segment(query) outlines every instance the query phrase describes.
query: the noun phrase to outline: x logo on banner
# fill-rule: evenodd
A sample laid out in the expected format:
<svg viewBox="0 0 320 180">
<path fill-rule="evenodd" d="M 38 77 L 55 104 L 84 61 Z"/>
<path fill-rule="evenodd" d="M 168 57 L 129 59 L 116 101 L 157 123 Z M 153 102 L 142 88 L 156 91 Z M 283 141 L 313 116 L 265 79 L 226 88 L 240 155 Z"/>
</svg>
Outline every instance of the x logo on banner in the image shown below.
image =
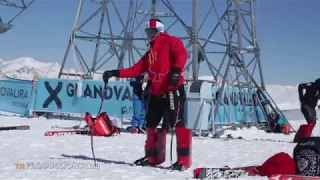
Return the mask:
<svg viewBox="0 0 320 180">
<path fill-rule="evenodd" d="M 50 94 L 48 98 L 44 101 L 43 106 L 43 108 L 48 108 L 48 107 L 52 102 L 53 100 L 56 104 L 58 109 L 62 109 L 62 103 L 58 96 L 58 95 L 60 92 L 62 88 L 63 83 L 62 82 L 58 82 L 58 83 L 57 87 L 53 90 L 53 89 L 50 84 L 50 83 L 46 81 L 47 82 L 44 82 L 46 88 L 49 94 Z"/>
</svg>

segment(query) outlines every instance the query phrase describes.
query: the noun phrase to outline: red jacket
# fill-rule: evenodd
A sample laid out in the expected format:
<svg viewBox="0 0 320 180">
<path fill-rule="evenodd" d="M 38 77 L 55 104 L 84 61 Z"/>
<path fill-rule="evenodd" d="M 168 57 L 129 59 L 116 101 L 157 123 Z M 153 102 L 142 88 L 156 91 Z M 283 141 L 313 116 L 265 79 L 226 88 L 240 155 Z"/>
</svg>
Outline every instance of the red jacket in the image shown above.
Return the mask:
<svg viewBox="0 0 320 180">
<path fill-rule="evenodd" d="M 152 46 L 140 60 L 130 68 L 120 69 L 120 78 L 125 78 L 136 77 L 145 72 L 148 72 L 150 79 L 152 82 L 150 89 L 150 93 L 154 95 L 159 95 L 168 91 L 174 88 L 170 83 L 170 78 L 169 73 L 172 68 L 175 67 L 179 68 L 181 71 L 179 86 L 184 83 L 184 78 L 182 74 L 187 60 L 187 52 L 182 41 L 179 38 L 172 36 L 165 32 L 163 32 L 156 37 Z"/>
</svg>

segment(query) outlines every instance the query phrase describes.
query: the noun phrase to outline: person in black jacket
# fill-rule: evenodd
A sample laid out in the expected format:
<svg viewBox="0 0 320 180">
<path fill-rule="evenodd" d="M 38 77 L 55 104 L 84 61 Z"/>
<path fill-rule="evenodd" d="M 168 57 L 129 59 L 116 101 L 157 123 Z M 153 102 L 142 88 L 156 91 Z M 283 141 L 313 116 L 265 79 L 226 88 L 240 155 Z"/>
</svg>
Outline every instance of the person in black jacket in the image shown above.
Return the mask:
<svg viewBox="0 0 320 180">
<path fill-rule="evenodd" d="M 294 138 L 294 143 L 301 142 L 307 142 L 305 143 L 298 143 L 294 150 L 293 156 L 295 163 L 298 166 L 296 174 L 300 175 L 302 174 L 306 176 L 320 176 L 320 163 L 319 144 L 319 140 L 315 139 L 309 139 L 306 141 L 302 138 L 307 138 L 312 136 L 312 132 L 316 124 L 317 117 L 316 110 L 317 105 L 320 95 L 320 78 L 314 82 L 302 83 L 298 86 L 299 99 L 301 103 L 301 111 L 305 118 L 308 124 L 302 124 L 299 128 Z"/>
<path fill-rule="evenodd" d="M 315 124 L 316 122 L 317 117 L 316 116 L 316 108 L 318 101 L 318 100 L 320 97 L 320 78 L 315 81 L 316 82 L 303 83 L 299 84 L 298 88 L 299 98 L 301 105 L 301 111 L 305 118 L 308 124 L 313 123 Z M 305 90 L 305 93 L 303 93 L 303 90 Z"/>
</svg>

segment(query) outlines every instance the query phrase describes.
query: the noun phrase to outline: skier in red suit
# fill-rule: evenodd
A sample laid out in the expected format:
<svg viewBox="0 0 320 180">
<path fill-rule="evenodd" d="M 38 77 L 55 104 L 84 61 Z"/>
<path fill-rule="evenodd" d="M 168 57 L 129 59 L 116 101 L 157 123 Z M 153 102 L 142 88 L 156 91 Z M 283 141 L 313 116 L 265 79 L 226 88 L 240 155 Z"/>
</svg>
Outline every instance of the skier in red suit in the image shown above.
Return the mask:
<svg viewBox="0 0 320 180">
<path fill-rule="evenodd" d="M 150 95 L 146 116 L 147 138 L 145 148 L 145 158 L 141 158 L 134 162 L 136 165 L 145 166 L 155 166 L 165 162 L 166 142 L 166 138 L 167 130 L 163 129 L 158 129 L 157 127 L 165 111 L 169 112 L 170 126 L 175 129 L 177 141 L 177 162 L 172 165 L 170 169 L 182 171 L 191 167 L 191 156 L 192 130 L 185 128 L 185 123 L 183 118 L 185 97 L 183 70 L 187 60 L 187 52 L 182 41 L 178 38 L 170 35 L 164 31 L 164 24 L 158 19 L 150 19 L 147 23 L 146 33 L 148 37 L 150 45 L 149 49 L 143 57 L 135 64 L 129 68 L 105 71 L 103 75 L 103 80 L 107 83 L 109 78 L 114 77 L 126 78 L 135 77 L 147 71 L 151 80 Z"/>
</svg>

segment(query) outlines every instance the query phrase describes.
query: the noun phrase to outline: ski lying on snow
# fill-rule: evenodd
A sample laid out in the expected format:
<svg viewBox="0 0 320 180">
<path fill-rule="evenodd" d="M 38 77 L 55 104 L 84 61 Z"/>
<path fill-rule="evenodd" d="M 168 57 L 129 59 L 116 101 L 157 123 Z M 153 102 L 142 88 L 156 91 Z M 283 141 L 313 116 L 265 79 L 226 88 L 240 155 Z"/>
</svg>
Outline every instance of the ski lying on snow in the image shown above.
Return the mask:
<svg viewBox="0 0 320 180">
<path fill-rule="evenodd" d="M 161 166 L 160 165 L 154 166 L 146 166 L 136 165 L 133 163 L 129 165 L 134 167 L 149 168 L 159 169 L 166 170 L 173 170 L 169 167 Z"/>
<path fill-rule="evenodd" d="M 196 168 L 194 171 L 194 178 L 205 180 L 215 179 L 224 178 L 235 178 L 251 176 L 256 176 L 258 173 L 257 167 L 260 167 L 258 166 L 246 166 L 248 167 L 231 168 L 227 167 L 221 168 Z"/>
<path fill-rule="evenodd" d="M 5 130 L 29 130 L 30 128 L 30 126 L 26 125 L 22 125 L 20 126 L 4 126 L 0 127 L 0 131 Z"/>
<path fill-rule="evenodd" d="M 88 126 L 87 125 L 83 127 L 78 126 L 80 125 L 71 126 L 67 127 L 66 125 L 66 127 L 60 126 L 54 125 L 56 126 L 51 126 L 52 129 L 57 129 L 72 130 L 81 130 L 88 129 Z"/>
<path fill-rule="evenodd" d="M 260 138 L 262 139 L 254 138 L 256 139 L 244 139 L 242 136 L 234 137 L 230 134 L 229 134 L 227 135 L 225 136 L 227 137 L 223 137 L 216 135 L 215 135 L 211 138 L 216 139 L 218 139 L 227 140 L 225 141 L 230 140 L 237 140 L 252 141 L 265 141 L 278 142 L 291 143 L 295 143 L 293 142 L 281 140 L 267 139 Z"/>
<path fill-rule="evenodd" d="M 277 175 L 273 175 L 268 179 L 271 180 L 320 180 L 320 177 L 306 176 L 293 175 L 279 174 L 275 174 Z"/>
<path fill-rule="evenodd" d="M 232 169 L 218 168 L 206 168 L 200 172 L 198 176 L 198 179 L 207 180 L 213 179 L 226 178 L 236 178 L 249 176 L 249 172 L 245 170 L 236 170 Z"/>
<path fill-rule="evenodd" d="M 73 135 L 79 134 L 81 135 L 85 135 L 90 134 L 90 131 L 88 130 L 64 130 L 60 131 L 49 131 L 45 132 L 45 134 L 43 135 L 48 136 L 58 136 Z"/>
</svg>

